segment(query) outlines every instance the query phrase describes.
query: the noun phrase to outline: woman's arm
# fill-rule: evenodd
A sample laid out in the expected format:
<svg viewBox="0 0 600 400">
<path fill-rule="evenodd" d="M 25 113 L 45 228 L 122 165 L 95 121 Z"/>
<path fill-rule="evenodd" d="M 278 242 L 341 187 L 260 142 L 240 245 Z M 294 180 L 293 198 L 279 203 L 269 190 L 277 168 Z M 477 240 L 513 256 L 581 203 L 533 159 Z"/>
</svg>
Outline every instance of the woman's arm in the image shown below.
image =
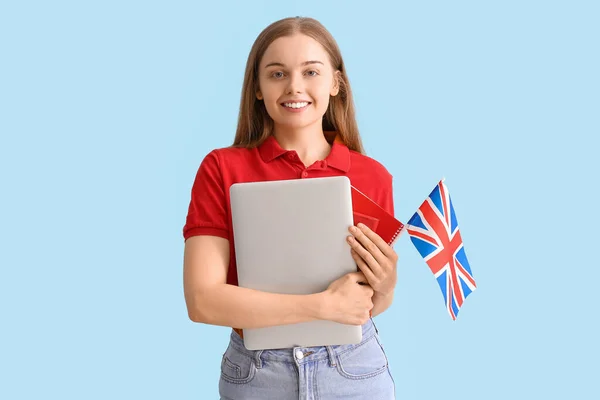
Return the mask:
<svg viewBox="0 0 600 400">
<path fill-rule="evenodd" d="M 394 290 L 390 294 L 386 295 L 376 292 L 374 292 L 372 299 L 374 306 L 372 312 L 373 317 L 380 314 L 389 308 L 392 304 L 394 295 Z"/>
<path fill-rule="evenodd" d="M 324 318 L 324 305 L 327 301 L 325 293 L 306 295 L 288 295 L 268 293 L 226 284 L 226 279 L 230 256 L 228 240 L 218 236 L 192 236 L 185 241 L 184 260 L 184 292 L 189 318 L 193 321 L 216 325 L 240 328 L 255 328 L 303 322 Z"/>
</svg>

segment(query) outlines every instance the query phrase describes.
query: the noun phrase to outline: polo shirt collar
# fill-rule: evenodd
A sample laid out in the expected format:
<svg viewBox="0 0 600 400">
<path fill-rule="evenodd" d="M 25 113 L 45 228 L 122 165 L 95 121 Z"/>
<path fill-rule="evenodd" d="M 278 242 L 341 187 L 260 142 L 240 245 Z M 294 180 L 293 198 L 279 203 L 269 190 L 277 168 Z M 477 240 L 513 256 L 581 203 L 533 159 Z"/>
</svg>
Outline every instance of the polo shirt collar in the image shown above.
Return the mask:
<svg viewBox="0 0 600 400">
<path fill-rule="evenodd" d="M 345 172 L 348 172 L 350 168 L 350 152 L 347 146 L 345 146 L 339 137 L 336 137 L 332 145 L 331 151 L 325 160 L 328 166 L 330 166 Z M 281 156 L 287 153 L 289 151 L 282 148 L 273 135 L 269 135 L 263 143 L 258 146 L 259 153 L 264 162 L 268 163 Z"/>
</svg>

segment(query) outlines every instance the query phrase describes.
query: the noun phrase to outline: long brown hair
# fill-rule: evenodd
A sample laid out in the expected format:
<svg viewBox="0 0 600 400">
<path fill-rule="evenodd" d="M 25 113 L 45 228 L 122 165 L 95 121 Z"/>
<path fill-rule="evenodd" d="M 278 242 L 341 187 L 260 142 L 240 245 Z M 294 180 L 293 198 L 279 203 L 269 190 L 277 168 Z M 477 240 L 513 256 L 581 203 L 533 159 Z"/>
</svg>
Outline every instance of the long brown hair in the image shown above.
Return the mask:
<svg viewBox="0 0 600 400">
<path fill-rule="evenodd" d="M 364 154 L 364 150 L 356 121 L 353 97 L 340 50 L 335 40 L 328 30 L 317 20 L 305 17 L 293 17 L 283 19 L 272 23 L 261 32 L 253 44 L 247 61 L 242 91 L 238 121 L 233 147 L 241 147 L 250 148 L 258 146 L 269 136 L 273 133 L 274 126 L 273 121 L 268 114 L 263 102 L 257 99 L 256 94 L 259 88 L 258 73 L 261 60 L 268 46 L 279 37 L 288 36 L 299 33 L 309 36 L 321 44 L 328 54 L 334 71 L 338 71 L 339 92 L 337 96 L 330 96 L 328 108 L 323 118 L 323 130 L 327 138 L 331 142 L 335 139 L 340 140 L 350 149 Z"/>
</svg>

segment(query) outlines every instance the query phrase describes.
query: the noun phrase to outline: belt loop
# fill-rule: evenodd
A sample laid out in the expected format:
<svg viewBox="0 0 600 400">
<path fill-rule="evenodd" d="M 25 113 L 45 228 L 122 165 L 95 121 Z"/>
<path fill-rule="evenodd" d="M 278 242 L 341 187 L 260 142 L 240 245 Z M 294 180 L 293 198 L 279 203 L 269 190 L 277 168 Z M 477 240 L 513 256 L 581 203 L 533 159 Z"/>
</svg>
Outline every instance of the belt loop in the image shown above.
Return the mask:
<svg viewBox="0 0 600 400">
<path fill-rule="evenodd" d="M 264 350 L 259 350 L 255 352 L 255 360 L 256 368 L 258 369 L 262 368 L 262 361 L 261 356 Z"/>
<path fill-rule="evenodd" d="M 335 354 L 331 346 L 326 346 L 327 351 L 329 356 L 330 367 L 334 367 L 337 365 L 336 361 Z"/>
</svg>

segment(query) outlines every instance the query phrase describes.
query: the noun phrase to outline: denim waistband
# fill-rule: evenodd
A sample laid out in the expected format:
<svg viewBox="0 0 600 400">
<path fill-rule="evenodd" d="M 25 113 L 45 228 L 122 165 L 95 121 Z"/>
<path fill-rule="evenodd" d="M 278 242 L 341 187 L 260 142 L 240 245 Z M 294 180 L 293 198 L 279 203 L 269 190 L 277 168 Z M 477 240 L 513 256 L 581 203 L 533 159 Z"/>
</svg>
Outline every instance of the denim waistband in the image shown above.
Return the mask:
<svg viewBox="0 0 600 400">
<path fill-rule="evenodd" d="M 243 339 L 234 331 L 231 332 L 230 339 L 230 346 L 236 350 L 253 358 L 257 361 L 259 368 L 262 360 L 296 363 L 294 353 L 299 350 L 304 353 L 303 362 L 324 360 L 329 358 L 333 365 L 335 362 L 335 355 L 339 355 L 358 347 L 370 339 L 377 333 L 377 329 L 372 319 L 369 319 L 362 327 L 362 339 L 360 343 L 356 344 L 334 345 L 328 346 L 298 347 L 281 349 L 263 350 L 249 350 L 244 345 Z"/>
</svg>

